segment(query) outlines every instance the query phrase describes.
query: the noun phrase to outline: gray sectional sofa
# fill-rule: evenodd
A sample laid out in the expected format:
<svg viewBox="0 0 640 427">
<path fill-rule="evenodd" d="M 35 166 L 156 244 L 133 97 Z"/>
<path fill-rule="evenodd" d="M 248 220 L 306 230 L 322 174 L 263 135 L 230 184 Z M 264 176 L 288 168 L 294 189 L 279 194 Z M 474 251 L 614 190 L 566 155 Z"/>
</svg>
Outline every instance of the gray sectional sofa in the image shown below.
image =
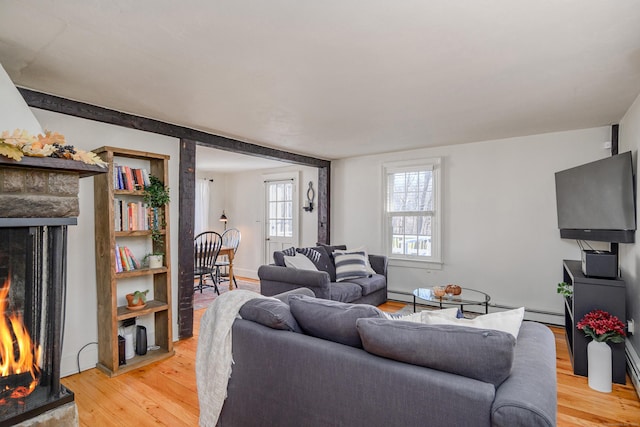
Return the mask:
<svg viewBox="0 0 640 427">
<path fill-rule="evenodd" d="M 301 270 L 285 266 L 284 258 L 285 254 L 279 251 L 274 252 L 274 264 L 260 266 L 258 271 L 261 287 L 261 293 L 266 296 L 271 296 L 302 287 L 310 288 L 317 298 L 329 299 L 342 302 L 371 304 L 377 306 L 387 301 L 387 256 L 368 254 L 370 265 L 375 273 L 368 276 L 342 281 L 336 281 L 336 269 L 333 254 L 334 250 L 346 250 L 346 246 L 342 245 L 335 246 L 319 245 L 311 248 L 319 253 L 320 257 L 315 264 L 319 271 Z M 298 252 L 297 256 L 304 256 Z"/>
<path fill-rule="evenodd" d="M 379 426 L 554 426 L 556 422 L 556 365 L 554 336 L 545 325 L 523 321 L 517 340 L 509 333 L 456 326 L 427 325 L 387 319 L 380 315 L 378 309 L 369 305 L 352 305 L 303 296 L 286 294 L 279 297 L 284 303 L 270 299 L 253 299 L 243 306 L 232 328 L 232 347 L 234 364 L 228 386 L 228 394 L 218 421 L 219 427 L 316 426 L 374 427 Z M 420 350 L 417 354 L 422 366 L 401 361 L 412 346 Z M 291 293 L 305 293 L 309 290 L 296 290 Z"/>
</svg>

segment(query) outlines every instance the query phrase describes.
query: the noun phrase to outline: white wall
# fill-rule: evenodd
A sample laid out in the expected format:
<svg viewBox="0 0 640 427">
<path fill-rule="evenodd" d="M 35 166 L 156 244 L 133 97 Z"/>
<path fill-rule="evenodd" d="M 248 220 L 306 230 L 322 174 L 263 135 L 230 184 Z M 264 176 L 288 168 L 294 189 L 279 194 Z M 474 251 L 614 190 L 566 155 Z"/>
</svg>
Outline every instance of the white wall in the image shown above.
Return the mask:
<svg viewBox="0 0 640 427">
<path fill-rule="evenodd" d="M 12 132 L 16 129 L 22 129 L 26 130 L 35 136 L 42 132 L 42 128 L 28 106 L 7 74 L 0 63 L 0 133 L 6 131 Z"/>
<path fill-rule="evenodd" d="M 604 142 L 610 140 L 610 127 L 546 134 L 346 159 L 332 162 L 332 216 L 331 243 L 345 243 L 348 247 L 366 245 L 371 253 L 382 253 L 382 207 L 383 189 L 382 166 L 384 162 L 436 157 L 443 157 L 443 265 L 432 269 L 418 263 L 412 268 L 394 266 L 391 260 L 389 270 L 389 289 L 409 292 L 415 288 L 450 283 L 485 291 L 491 295 L 494 304 L 562 313 L 562 299 L 556 293 L 556 284 L 562 280 L 562 259 L 579 259 L 580 253 L 575 242 L 560 239 L 557 227 L 554 172 L 608 156 L 610 151 L 603 149 Z M 528 318 L 563 324 L 560 317 L 528 315 Z"/>
<path fill-rule="evenodd" d="M 61 366 L 62 377 L 77 372 L 76 355 L 85 344 L 97 341 L 97 299 L 95 262 L 93 177 L 80 179 L 79 199 L 80 203 L 80 214 L 77 227 L 69 227 L 68 235 L 67 288 L 66 321 Z M 130 149 L 141 150 L 170 155 L 169 168 L 169 184 L 172 200 L 170 211 L 171 242 L 173 322 L 173 337 L 177 340 L 177 305 L 178 275 L 177 260 L 179 235 L 178 230 L 179 144 L 177 139 L 46 111 L 35 109 L 31 109 L 44 129 L 55 131 L 65 135 L 67 143 L 86 150 L 90 150 L 103 146 L 125 147 Z M 97 346 L 91 345 L 81 352 L 81 369 L 93 368 L 97 362 Z"/>
<path fill-rule="evenodd" d="M 634 245 L 621 245 L 621 249 L 620 253 L 621 257 L 620 261 L 622 277 L 625 281 L 626 289 L 626 305 L 627 319 L 635 319 L 636 329 L 635 335 L 630 336 L 627 341 L 633 348 L 636 354 L 635 357 L 640 354 L 640 284 L 637 282 L 640 277 L 640 245 L 636 244 Z M 634 102 L 623 118 L 620 122 L 619 135 L 619 152 L 632 151 L 634 163 L 634 169 L 636 173 L 636 193 L 637 191 L 638 161 L 638 151 L 640 147 L 640 95 Z M 638 210 L 639 201 L 636 201 L 636 218 L 640 218 L 640 210 Z M 636 233 L 636 241 L 640 240 L 640 234 Z M 640 369 L 640 360 L 637 360 L 638 366 Z"/>
</svg>

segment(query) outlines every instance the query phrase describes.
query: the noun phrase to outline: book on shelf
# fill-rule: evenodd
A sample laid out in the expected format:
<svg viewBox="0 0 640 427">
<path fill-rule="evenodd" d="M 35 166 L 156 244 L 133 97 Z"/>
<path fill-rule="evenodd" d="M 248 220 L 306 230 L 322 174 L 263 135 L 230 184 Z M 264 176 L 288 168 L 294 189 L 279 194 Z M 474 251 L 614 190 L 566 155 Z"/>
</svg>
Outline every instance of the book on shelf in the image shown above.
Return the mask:
<svg viewBox="0 0 640 427">
<path fill-rule="evenodd" d="M 131 252 L 129 248 L 127 247 L 125 247 L 125 249 L 126 253 L 131 265 L 132 265 L 132 269 L 140 269 L 141 265 L 140 264 Z"/>
<path fill-rule="evenodd" d="M 116 197 L 114 200 L 114 231 L 145 231 L 150 229 L 150 212 L 151 208 L 146 204 L 141 201 L 133 202 L 126 202 L 128 201 Z"/>
<path fill-rule="evenodd" d="M 123 165 L 114 164 L 113 175 L 113 185 L 115 190 L 129 190 L 127 191 L 141 190 L 150 185 L 149 173 L 146 169 L 138 168 L 133 168 Z"/>
<path fill-rule="evenodd" d="M 136 270 L 141 268 L 141 264 L 133 254 L 131 250 L 126 246 L 119 246 L 117 243 L 115 246 L 115 255 L 116 261 L 115 270 L 116 272 L 131 271 Z"/>
<path fill-rule="evenodd" d="M 118 244 L 116 242 L 115 247 L 115 271 L 116 273 L 124 271 L 123 270 L 122 265 L 122 261 L 120 255 L 120 249 Z"/>
</svg>

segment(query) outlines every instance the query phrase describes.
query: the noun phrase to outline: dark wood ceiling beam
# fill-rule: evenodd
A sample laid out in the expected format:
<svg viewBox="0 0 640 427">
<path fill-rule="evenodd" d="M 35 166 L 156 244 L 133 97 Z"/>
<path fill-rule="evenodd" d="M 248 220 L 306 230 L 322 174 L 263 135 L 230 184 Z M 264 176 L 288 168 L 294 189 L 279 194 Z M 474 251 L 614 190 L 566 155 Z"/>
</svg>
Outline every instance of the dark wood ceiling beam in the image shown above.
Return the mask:
<svg viewBox="0 0 640 427">
<path fill-rule="evenodd" d="M 314 167 L 326 167 L 330 166 L 330 161 L 262 146 L 193 129 L 148 118 L 93 105 L 39 92 L 24 88 L 17 87 L 21 94 L 29 106 L 37 108 L 115 125 L 160 134 L 167 136 L 195 141 L 200 145 L 237 153 Z"/>
</svg>

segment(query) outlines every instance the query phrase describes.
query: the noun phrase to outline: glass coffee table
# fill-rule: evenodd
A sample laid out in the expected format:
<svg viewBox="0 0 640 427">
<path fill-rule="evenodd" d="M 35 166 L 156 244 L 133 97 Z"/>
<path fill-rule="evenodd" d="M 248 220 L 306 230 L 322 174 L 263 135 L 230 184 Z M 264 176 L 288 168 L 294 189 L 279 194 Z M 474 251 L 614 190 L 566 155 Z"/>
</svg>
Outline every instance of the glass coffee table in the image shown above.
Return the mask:
<svg viewBox="0 0 640 427">
<path fill-rule="evenodd" d="M 464 313 L 464 305 L 473 305 L 484 306 L 485 310 L 485 313 L 488 313 L 488 305 L 491 298 L 489 295 L 483 292 L 467 288 L 462 288 L 461 294 L 457 295 L 445 295 L 441 297 L 435 296 L 431 288 L 418 288 L 413 291 L 413 311 L 416 312 L 416 299 L 429 303 L 428 305 L 432 305 L 437 304 L 441 310 L 444 305 L 453 305 L 460 306 L 460 310 Z"/>
</svg>

